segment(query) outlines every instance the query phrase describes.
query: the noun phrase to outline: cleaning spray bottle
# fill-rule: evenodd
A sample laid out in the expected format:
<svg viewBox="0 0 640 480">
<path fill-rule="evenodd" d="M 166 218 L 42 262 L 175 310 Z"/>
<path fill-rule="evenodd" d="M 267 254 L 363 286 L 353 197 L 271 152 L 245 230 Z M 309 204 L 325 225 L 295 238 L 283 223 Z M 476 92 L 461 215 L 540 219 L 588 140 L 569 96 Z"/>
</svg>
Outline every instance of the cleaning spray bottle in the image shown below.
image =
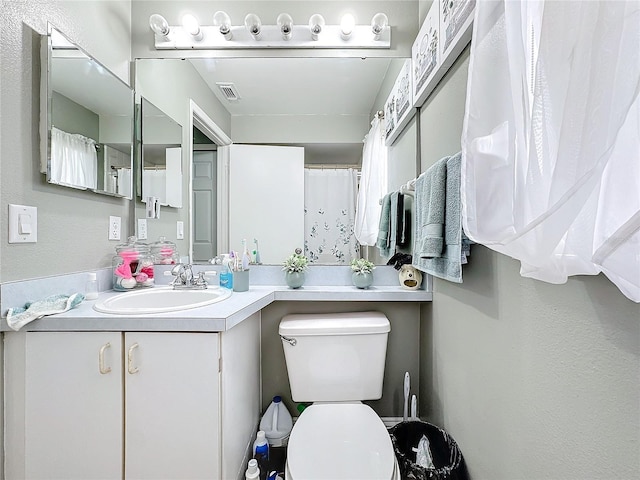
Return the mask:
<svg viewBox="0 0 640 480">
<path fill-rule="evenodd" d="M 248 461 L 248 467 L 245 474 L 245 479 L 248 480 L 258 480 L 260 475 L 260 472 L 257 461 L 258 460 L 252 459 Z"/>
</svg>

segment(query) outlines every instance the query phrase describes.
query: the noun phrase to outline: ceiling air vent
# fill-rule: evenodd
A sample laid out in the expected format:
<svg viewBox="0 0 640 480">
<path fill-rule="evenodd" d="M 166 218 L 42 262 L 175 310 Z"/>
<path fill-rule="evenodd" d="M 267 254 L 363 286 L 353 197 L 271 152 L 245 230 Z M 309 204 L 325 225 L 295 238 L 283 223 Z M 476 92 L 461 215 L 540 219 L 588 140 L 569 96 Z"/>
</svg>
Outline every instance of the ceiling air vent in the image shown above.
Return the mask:
<svg viewBox="0 0 640 480">
<path fill-rule="evenodd" d="M 231 101 L 238 101 L 240 98 L 240 96 L 235 85 L 232 83 L 216 83 L 216 84 L 222 93 L 226 100 Z"/>
</svg>

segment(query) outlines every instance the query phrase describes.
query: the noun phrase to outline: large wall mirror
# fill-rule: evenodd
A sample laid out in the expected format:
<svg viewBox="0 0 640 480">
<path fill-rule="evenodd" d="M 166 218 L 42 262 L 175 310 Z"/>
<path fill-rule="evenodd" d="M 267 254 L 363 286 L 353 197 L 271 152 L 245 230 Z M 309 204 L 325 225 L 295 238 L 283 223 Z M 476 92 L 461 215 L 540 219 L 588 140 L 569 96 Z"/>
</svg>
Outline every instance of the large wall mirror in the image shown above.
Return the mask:
<svg viewBox="0 0 640 480">
<path fill-rule="evenodd" d="M 132 198 L 132 171 L 134 100 L 133 89 L 53 26 L 49 25 L 47 34 L 42 40 L 41 117 L 41 172 L 45 173 L 49 183 L 121 197 Z"/>
<path fill-rule="evenodd" d="M 182 126 L 148 100 L 142 96 L 141 101 L 141 164 L 141 188 L 138 194 L 145 203 L 150 197 L 156 199 L 160 205 L 181 208 L 183 204 L 182 191 Z"/>
<path fill-rule="evenodd" d="M 348 257 L 343 257 L 352 236 L 353 217 L 342 216 L 342 210 L 355 208 L 355 198 L 362 158 L 363 140 L 369 130 L 373 115 L 384 103 L 404 60 L 399 58 L 289 58 L 244 58 L 136 59 L 136 90 L 139 85 L 151 101 L 162 101 L 162 95 L 171 95 L 172 104 L 178 101 L 188 104 L 190 97 L 204 108 L 208 99 L 213 99 L 218 107 L 207 110 L 215 122 L 216 115 L 227 118 L 227 132 L 235 145 L 304 147 L 304 160 L 299 166 L 304 190 L 306 213 L 300 205 L 280 204 L 273 211 L 282 219 L 291 215 L 316 216 L 305 221 L 304 231 L 296 234 L 295 244 L 302 247 L 330 232 L 333 237 L 313 247 L 315 264 L 348 264 Z M 242 208 L 251 208 L 251 214 L 267 215 L 266 202 L 259 200 L 274 197 L 274 193 L 288 188 L 274 164 L 264 165 L 257 164 L 240 172 L 245 178 L 230 178 L 227 198 L 233 203 L 234 196 L 242 196 L 246 202 L 247 189 L 232 191 L 249 182 L 248 176 L 259 175 L 251 190 L 259 188 L 260 192 Z M 250 248 L 254 248 L 255 233 L 247 223 L 249 216 L 244 209 L 229 216 L 229 242 L 231 248 L 240 249 L 240 238 L 246 238 Z M 281 239 L 256 237 L 264 264 L 280 264 L 284 258 L 281 253 L 269 259 L 270 245 L 289 242 L 292 231 L 276 221 L 270 233 L 279 234 Z M 345 198 L 345 207 L 337 207 L 338 216 L 330 218 L 325 213 L 339 194 Z M 319 191 L 329 192 L 326 200 L 320 195 L 315 207 L 309 207 L 308 197 L 315 195 L 312 185 Z M 404 158 L 409 166 L 411 178 L 415 177 L 415 155 Z M 188 89 L 183 98 L 176 99 L 185 88 L 176 87 L 177 82 L 184 82 Z M 200 208 L 194 196 L 194 211 L 211 211 L 215 207 Z M 232 177 L 234 159 L 232 150 L 230 160 Z M 234 231 L 242 232 L 237 239 L 231 238 Z M 203 252 L 197 260 L 206 259 L 208 255 Z M 227 212 L 236 212 L 231 204 Z M 415 139 L 409 142 L 415 149 Z M 207 230 L 208 236 L 216 236 Z"/>
</svg>

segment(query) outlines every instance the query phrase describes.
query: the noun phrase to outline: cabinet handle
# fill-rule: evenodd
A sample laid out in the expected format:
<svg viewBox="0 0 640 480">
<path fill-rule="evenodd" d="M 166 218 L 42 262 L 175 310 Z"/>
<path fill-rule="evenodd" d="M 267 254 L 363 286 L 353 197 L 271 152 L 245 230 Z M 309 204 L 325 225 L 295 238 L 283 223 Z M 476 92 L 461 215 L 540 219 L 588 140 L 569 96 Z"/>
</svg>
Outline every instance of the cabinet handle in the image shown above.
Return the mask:
<svg viewBox="0 0 640 480">
<path fill-rule="evenodd" d="M 139 371 L 138 367 L 134 367 L 133 364 L 133 358 L 134 350 L 139 347 L 138 343 L 135 343 L 129 348 L 128 353 L 128 373 L 131 374 L 135 374 Z"/>
<path fill-rule="evenodd" d="M 105 367 L 104 356 L 104 354 L 106 349 L 111 347 L 110 342 L 108 342 L 100 348 L 99 353 L 99 368 L 100 374 L 107 374 L 111 372 L 111 367 Z"/>
</svg>

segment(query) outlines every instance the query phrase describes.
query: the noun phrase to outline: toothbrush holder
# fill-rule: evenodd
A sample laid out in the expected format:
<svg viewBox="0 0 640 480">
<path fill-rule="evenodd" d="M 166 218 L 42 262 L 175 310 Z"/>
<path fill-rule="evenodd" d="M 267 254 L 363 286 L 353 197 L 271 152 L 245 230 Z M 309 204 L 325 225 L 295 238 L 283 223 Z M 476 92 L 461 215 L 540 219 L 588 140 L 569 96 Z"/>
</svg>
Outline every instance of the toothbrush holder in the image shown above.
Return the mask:
<svg viewBox="0 0 640 480">
<path fill-rule="evenodd" d="M 245 292 L 249 290 L 249 275 L 250 269 L 233 271 L 233 292 Z"/>
</svg>

